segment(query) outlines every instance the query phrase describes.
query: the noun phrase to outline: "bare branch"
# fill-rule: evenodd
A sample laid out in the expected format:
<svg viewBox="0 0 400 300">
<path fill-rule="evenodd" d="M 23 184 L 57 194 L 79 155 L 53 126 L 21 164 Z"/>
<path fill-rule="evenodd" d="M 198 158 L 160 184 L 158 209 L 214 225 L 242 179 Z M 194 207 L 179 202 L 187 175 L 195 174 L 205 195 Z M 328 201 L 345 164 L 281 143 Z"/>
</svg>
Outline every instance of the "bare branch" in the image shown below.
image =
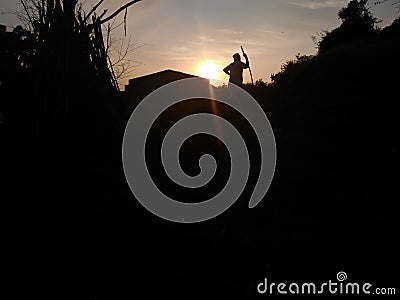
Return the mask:
<svg viewBox="0 0 400 300">
<path fill-rule="evenodd" d="M 101 15 L 100 14 L 99 19 L 101 19 L 108 11 L 106 8 Z"/>
<path fill-rule="evenodd" d="M 31 26 L 33 26 L 33 22 L 32 17 L 28 9 L 27 5 L 24 0 L 20 0 L 21 5 L 22 3 L 23 8 Z"/>
<path fill-rule="evenodd" d="M 137 3 L 143 0 L 134 0 L 126 4 L 120 8 L 115 12 L 108 17 L 103 20 L 99 20 L 100 24 L 102 24 L 109 21 L 115 17 L 120 13 L 125 10 L 129 7 L 136 3 Z"/>
<path fill-rule="evenodd" d="M 397 5 L 398 13 L 400 13 L 400 1 L 398 0 L 394 0 L 396 1 L 391 0 L 394 1 L 390 4 L 394 6 L 395 5 Z M 374 2 L 374 5 L 378 5 L 383 4 L 389 1 L 390 0 L 380 0 L 382 1 L 378 1 Z"/>
<path fill-rule="evenodd" d="M 92 9 L 84 19 L 84 22 L 86 22 L 89 18 L 97 9 L 104 1 L 105 0 L 100 0 Z"/>
<path fill-rule="evenodd" d="M 126 37 L 127 31 L 127 25 L 126 27 L 127 21 L 127 16 L 128 10 L 126 7 L 124 18 L 124 33 Z"/>
</svg>

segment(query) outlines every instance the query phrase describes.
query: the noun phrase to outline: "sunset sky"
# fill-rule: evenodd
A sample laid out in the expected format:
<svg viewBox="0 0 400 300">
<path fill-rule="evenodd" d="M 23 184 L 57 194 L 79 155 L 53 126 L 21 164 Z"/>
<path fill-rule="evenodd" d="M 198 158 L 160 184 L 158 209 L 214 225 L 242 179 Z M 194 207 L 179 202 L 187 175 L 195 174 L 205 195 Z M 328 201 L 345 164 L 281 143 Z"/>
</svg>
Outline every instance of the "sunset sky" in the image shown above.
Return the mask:
<svg viewBox="0 0 400 300">
<path fill-rule="evenodd" d="M 132 71 L 127 79 L 167 69 L 172 69 L 192 74 L 199 75 L 199 67 L 205 62 L 213 62 L 219 66 L 218 78 L 226 80 L 227 76 L 221 70 L 232 61 L 232 54 L 239 51 L 242 44 L 249 55 L 255 81 L 259 77 L 268 81 L 271 74 L 279 71 L 280 65 L 297 54 L 315 54 L 315 48 L 311 37 L 318 32 L 335 28 L 340 22 L 337 17 L 338 10 L 350 1 L 336 0 L 205 0 L 198 1 L 177 0 L 144 0 L 130 8 L 128 13 L 127 36 L 140 48 L 130 53 L 130 59 L 140 62 Z M 398 16 L 396 8 L 389 3 L 376 6 L 370 0 L 372 11 L 377 18 L 383 20 L 380 26 L 388 25 Z M 129 0 L 106 0 L 99 10 L 107 9 L 111 12 Z M 16 0 L 1 0 L 0 11 L 16 10 Z M 11 26 L 18 23 L 13 15 L 1 14 L 0 23 Z M 87 11 L 98 1 L 87 0 L 83 2 Z M 115 32 L 115 39 L 123 36 L 122 28 Z M 245 81 L 249 80 L 248 72 L 245 72 Z"/>
</svg>

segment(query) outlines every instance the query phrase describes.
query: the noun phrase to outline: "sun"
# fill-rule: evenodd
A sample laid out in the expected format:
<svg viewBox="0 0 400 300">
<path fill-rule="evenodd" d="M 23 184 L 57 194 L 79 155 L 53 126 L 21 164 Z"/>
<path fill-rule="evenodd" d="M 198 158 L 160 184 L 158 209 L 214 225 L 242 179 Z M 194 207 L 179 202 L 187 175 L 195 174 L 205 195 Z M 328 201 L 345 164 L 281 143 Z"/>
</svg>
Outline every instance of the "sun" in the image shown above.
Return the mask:
<svg viewBox="0 0 400 300">
<path fill-rule="evenodd" d="M 198 70 L 199 73 L 201 77 L 206 78 L 212 80 L 217 79 L 218 74 L 220 69 L 218 65 L 212 62 L 205 62 L 201 64 Z"/>
</svg>

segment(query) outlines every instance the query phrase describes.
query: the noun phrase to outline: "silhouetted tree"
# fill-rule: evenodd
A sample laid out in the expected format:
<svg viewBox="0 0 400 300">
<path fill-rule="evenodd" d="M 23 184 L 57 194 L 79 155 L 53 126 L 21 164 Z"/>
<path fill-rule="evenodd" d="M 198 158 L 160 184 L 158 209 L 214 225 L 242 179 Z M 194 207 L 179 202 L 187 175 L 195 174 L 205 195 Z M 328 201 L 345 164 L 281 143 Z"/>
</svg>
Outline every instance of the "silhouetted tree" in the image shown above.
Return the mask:
<svg viewBox="0 0 400 300">
<path fill-rule="evenodd" d="M 347 6 L 347 7 L 343 8 L 339 11 L 338 16 L 343 22 L 343 26 L 358 26 L 363 25 L 368 30 L 375 30 L 375 24 L 377 23 L 377 19 L 371 14 L 370 10 L 367 6 L 368 0 L 351 0 Z"/>
<path fill-rule="evenodd" d="M 368 0 L 351 0 L 349 4 L 338 12 L 338 17 L 342 20 L 342 24 L 337 28 L 331 31 L 326 31 L 322 36 L 321 40 L 317 43 L 318 49 L 320 53 L 351 41 L 364 37 L 370 36 L 377 32 L 376 24 L 380 22 L 372 14 L 369 7 L 367 6 Z"/>
<path fill-rule="evenodd" d="M 85 12 L 77 0 L 20 0 L 24 11 L 17 14 L 32 33 L 35 41 L 35 52 L 28 72 L 29 79 L 17 83 L 19 87 L 16 91 L 20 100 L 16 125 L 20 127 L 17 134 L 24 135 L 34 144 L 30 146 L 37 159 L 51 161 L 66 158 L 77 161 L 78 156 L 82 158 L 93 152 L 100 157 L 107 147 L 114 147 L 110 139 L 117 139 L 122 124 L 119 112 L 118 84 L 110 64 L 102 26 L 140 0 L 130 1 L 109 15 L 107 10 L 99 14 L 96 12 L 103 0 L 99 1 L 89 12 Z M 17 34 L 21 35 L 24 31 L 19 28 Z"/>
</svg>

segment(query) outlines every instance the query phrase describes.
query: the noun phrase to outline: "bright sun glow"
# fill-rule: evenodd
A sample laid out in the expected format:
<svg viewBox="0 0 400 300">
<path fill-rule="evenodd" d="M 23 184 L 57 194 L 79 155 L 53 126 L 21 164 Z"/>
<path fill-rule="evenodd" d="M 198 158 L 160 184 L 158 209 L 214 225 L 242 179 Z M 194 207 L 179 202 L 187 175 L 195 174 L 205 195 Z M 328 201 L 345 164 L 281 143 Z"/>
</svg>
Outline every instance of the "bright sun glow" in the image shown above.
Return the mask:
<svg viewBox="0 0 400 300">
<path fill-rule="evenodd" d="M 201 77 L 213 80 L 213 79 L 217 79 L 217 78 L 219 71 L 219 67 L 217 64 L 210 62 L 204 62 L 199 68 L 198 70 Z"/>
</svg>

